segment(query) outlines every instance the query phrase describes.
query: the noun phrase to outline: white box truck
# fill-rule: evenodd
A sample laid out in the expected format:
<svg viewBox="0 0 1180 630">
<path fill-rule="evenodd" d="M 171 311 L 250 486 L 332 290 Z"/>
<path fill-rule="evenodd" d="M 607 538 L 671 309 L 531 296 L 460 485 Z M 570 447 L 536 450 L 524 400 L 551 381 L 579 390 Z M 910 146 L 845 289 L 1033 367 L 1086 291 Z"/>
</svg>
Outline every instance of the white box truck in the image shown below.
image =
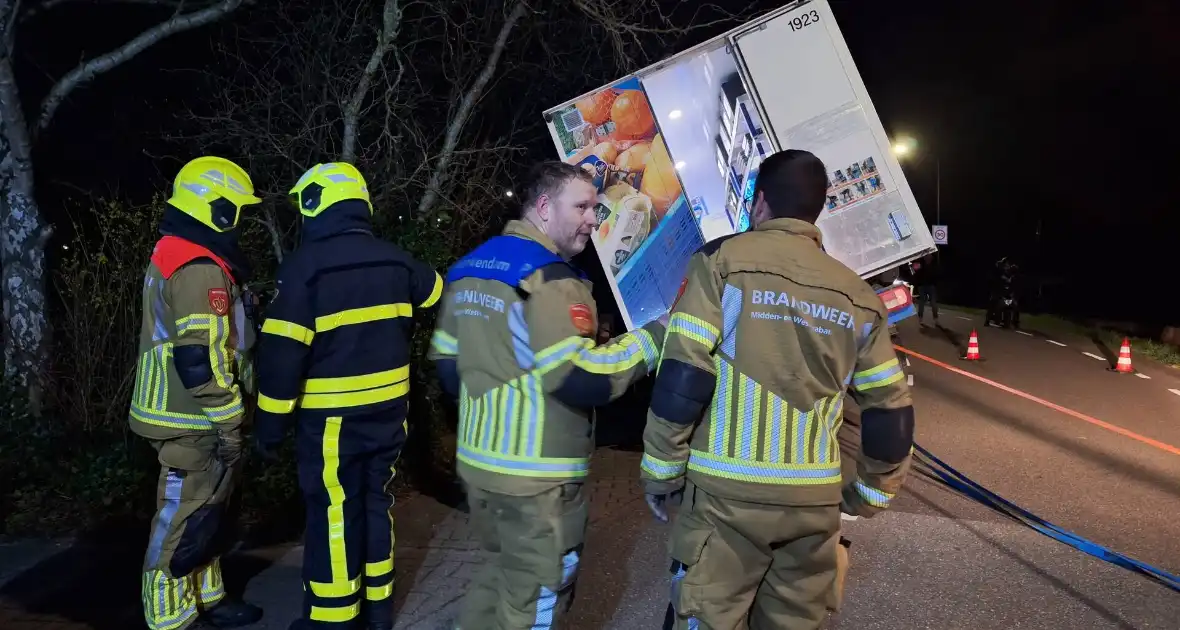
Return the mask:
<svg viewBox="0 0 1180 630">
<path fill-rule="evenodd" d="M 936 249 L 931 233 L 908 185 L 827 1 L 803 0 L 788 5 L 608 85 L 547 110 L 544 115 L 561 158 L 593 173 L 599 189 L 599 227 L 592 239 L 628 330 L 664 314 L 677 298 L 690 254 L 709 240 L 747 229 L 758 167 L 765 155 L 789 148 L 807 149 L 823 160 L 829 171 L 828 203 L 818 222 L 827 252 L 867 279 L 878 277 Z M 913 314 L 911 299 L 905 287 L 887 286 L 879 289 L 894 322 Z"/>
</svg>

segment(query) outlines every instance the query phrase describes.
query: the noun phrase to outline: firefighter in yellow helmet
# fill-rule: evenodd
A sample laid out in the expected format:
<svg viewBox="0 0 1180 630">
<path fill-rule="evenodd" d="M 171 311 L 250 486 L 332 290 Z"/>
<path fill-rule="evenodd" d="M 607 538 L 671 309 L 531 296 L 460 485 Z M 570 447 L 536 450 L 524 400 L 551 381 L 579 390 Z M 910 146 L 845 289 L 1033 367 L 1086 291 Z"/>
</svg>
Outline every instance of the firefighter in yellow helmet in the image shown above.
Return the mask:
<svg viewBox="0 0 1180 630">
<path fill-rule="evenodd" d="M 890 341 L 887 314 L 880 298 L 859 276 L 821 249 L 822 237 L 816 222 L 824 206 L 827 178 L 823 162 L 807 151 L 789 150 L 770 155 L 759 167 L 750 231 L 711 241 L 691 256 L 684 295 L 673 307 L 645 430 L 641 475 L 650 508 L 659 520 L 667 520 L 665 504 L 669 496 L 683 491 L 683 501 L 670 537 L 672 594 L 664 629 L 745 627 L 746 616 L 751 629 L 813 630 L 821 625 L 829 608 L 839 608 L 842 568 L 848 560 L 840 541 L 841 512 L 868 517 L 887 507 L 900 488 L 909 468 L 915 419 L 909 388 Z M 843 481 L 838 436 L 846 387 L 861 410 L 861 445 L 854 479 Z"/>
<path fill-rule="evenodd" d="M 372 206 L 364 177 L 353 165 L 338 162 L 317 165 L 308 170 L 290 191 L 302 215 L 301 245 L 279 266 L 277 292 L 267 310 L 258 353 L 259 395 L 255 434 L 257 450 L 270 460 L 292 418 L 296 421 L 297 474 L 305 497 L 307 524 L 303 566 L 304 598 L 303 615 L 291 628 L 351 628 L 362 619 L 370 630 L 393 629 L 394 560 L 391 481 L 405 438 L 411 340 L 415 315 L 436 305 L 442 292 L 442 278 L 430 267 L 374 235 L 371 223 Z"/>
<path fill-rule="evenodd" d="M 179 171 L 159 225 L 162 237 L 154 248 L 143 285 L 138 371 L 129 412 L 131 430 L 150 441 L 161 465 L 156 512 L 145 557 L 141 592 L 147 625 L 154 630 L 184 630 L 201 618 L 215 627 L 228 628 L 254 623 L 263 615 L 261 609 L 226 597 L 219 561 L 228 544 L 225 509 L 238 481 L 242 451 L 241 429 L 246 411 L 245 399 L 251 384 L 243 377 L 253 342 L 253 330 L 241 291 L 251 272 L 238 245 L 238 227 L 244 207 L 260 203 L 248 173 L 228 159 L 208 156 L 192 160 Z"/>
</svg>

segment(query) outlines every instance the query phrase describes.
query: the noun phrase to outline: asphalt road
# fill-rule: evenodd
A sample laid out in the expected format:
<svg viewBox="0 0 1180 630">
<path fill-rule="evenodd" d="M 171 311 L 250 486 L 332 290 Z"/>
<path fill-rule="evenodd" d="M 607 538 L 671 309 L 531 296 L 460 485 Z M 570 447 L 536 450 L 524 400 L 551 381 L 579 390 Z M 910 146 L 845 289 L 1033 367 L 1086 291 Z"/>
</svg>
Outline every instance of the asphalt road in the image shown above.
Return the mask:
<svg viewBox="0 0 1180 630">
<path fill-rule="evenodd" d="M 1180 573 L 1180 429 L 1180 379 L 1177 371 L 1135 359 L 1147 378 L 1110 372 L 1093 343 L 1084 339 L 1059 339 L 986 328 L 966 315 L 944 310 L 941 328 L 920 328 L 911 320 L 902 324 L 900 343 L 913 354 L 908 362 L 918 416 L 917 442 L 974 480 L 1061 527 L 1174 573 Z M 1152 628 L 1180 629 L 1180 594 L 1060 543 L 962 497 L 915 472 L 890 510 L 874 519 L 846 522 L 844 534 L 854 542 L 844 609 L 828 622 L 831 629 Z M 569 628 L 624 630 L 659 628 L 667 600 L 666 526 L 652 521 L 638 492 L 636 439 L 642 426 L 634 418 L 608 413 L 600 417 L 600 443 L 590 483 L 592 524 Z M 0 549 L 0 627 L 15 630 L 62 630 L 137 627 L 138 553 L 96 547 L 67 549 L 35 544 Z M 420 495 L 398 505 L 398 628 L 449 630 L 466 583 L 481 563 L 463 511 Z M 226 563 L 228 573 L 247 580 L 245 597 L 265 606 L 267 615 L 257 629 L 284 630 L 298 610 L 300 548 L 253 549 Z M 949 370 L 949 366 L 1063 407 L 1056 410 Z M 978 329 L 984 362 L 960 361 L 972 328 Z M 842 442 L 855 449 L 857 415 L 852 408 Z"/>
</svg>

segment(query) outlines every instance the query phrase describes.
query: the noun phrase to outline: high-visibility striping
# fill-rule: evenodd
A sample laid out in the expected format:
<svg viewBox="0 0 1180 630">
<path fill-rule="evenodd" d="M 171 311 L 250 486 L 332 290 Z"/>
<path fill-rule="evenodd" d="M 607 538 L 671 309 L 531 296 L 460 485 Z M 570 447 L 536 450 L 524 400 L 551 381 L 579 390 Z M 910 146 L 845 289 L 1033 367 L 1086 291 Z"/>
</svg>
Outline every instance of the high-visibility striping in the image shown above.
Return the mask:
<svg viewBox="0 0 1180 630">
<path fill-rule="evenodd" d="M 677 334 L 693 340 L 705 346 L 709 351 L 713 350 L 721 333 L 715 326 L 700 318 L 685 313 L 677 312 L 671 316 L 667 330 L 667 335 Z"/>
<path fill-rule="evenodd" d="M 854 481 L 853 485 L 857 493 L 865 502 L 874 507 L 881 508 L 886 508 L 894 495 L 872 487 L 858 479 Z"/>
<path fill-rule="evenodd" d="M 263 394 L 259 393 L 257 400 L 257 407 L 263 411 L 278 414 L 285 414 L 290 413 L 294 410 L 296 403 L 296 399 L 288 399 L 286 400 L 273 398 Z"/>
<path fill-rule="evenodd" d="M 396 384 L 409 378 L 409 365 L 374 373 L 346 377 L 312 378 L 306 379 L 303 385 L 303 393 L 316 394 L 354 392 L 392 385 Z"/>
<path fill-rule="evenodd" d="M 341 417 L 328 417 L 325 422 L 322 446 L 323 467 L 321 479 L 329 500 L 326 516 L 327 522 L 327 542 L 331 583 L 309 582 L 310 589 L 316 597 L 333 598 L 348 597 L 360 591 L 360 575 L 349 576 L 344 528 L 344 508 L 345 494 L 339 478 Z M 345 621 L 356 616 L 340 618 L 343 608 L 328 608 L 318 620 L 325 621 Z M 313 619 L 316 610 L 313 606 Z"/>
<path fill-rule="evenodd" d="M 404 396 L 409 393 L 409 380 L 405 380 L 391 385 L 362 391 L 334 393 L 304 393 L 299 400 L 299 407 L 305 409 L 338 409 L 363 406 L 385 402 Z"/>
<path fill-rule="evenodd" d="M 440 354 L 448 356 L 453 356 L 458 354 L 458 340 L 452 335 L 439 328 L 435 330 L 431 340 L 432 348 Z"/>
<path fill-rule="evenodd" d="M 1005 385 L 954 367 L 901 346 L 895 344 L 894 349 L 947 370 L 991 386 L 1006 392 L 1037 403 L 1064 414 L 1137 441 L 1174 455 L 1180 455 L 1180 448 L 1167 443 L 1144 436 L 1119 426 L 1111 424 Z M 1180 395 L 1180 390 L 1174 389 L 1170 392 Z"/>
<path fill-rule="evenodd" d="M 401 317 L 412 317 L 413 310 L 411 305 L 407 303 L 393 303 L 346 310 L 318 317 L 315 321 L 315 333 L 321 333 L 326 332 L 342 326 L 360 324 Z"/>
<path fill-rule="evenodd" d="M 660 480 L 668 480 L 677 478 L 684 475 L 688 461 L 673 462 L 659 459 L 649 454 L 645 453 L 641 462 L 641 469 L 655 479 Z"/>
<path fill-rule="evenodd" d="M 310 346 L 314 338 L 314 332 L 306 327 L 292 322 L 272 318 L 268 318 L 263 322 L 262 334 L 269 334 L 294 340 L 304 345 Z"/>
<path fill-rule="evenodd" d="M 894 358 L 869 369 L 853 373 L 852 384 L 855 389 L 861 392 L 889 385 L 903 379 L 904 375 L 898 359 Z"/>
<path fill-rule="evenodd" d="M 435 273 L 435 281 L 431 293 L 425 301 L 419 305 L 419 308 L 425 309 L 431 307 L 438 302 L 439 298 L 441 297 L 444 285 L 442 278 L 436 271 Z"/>
</svg>

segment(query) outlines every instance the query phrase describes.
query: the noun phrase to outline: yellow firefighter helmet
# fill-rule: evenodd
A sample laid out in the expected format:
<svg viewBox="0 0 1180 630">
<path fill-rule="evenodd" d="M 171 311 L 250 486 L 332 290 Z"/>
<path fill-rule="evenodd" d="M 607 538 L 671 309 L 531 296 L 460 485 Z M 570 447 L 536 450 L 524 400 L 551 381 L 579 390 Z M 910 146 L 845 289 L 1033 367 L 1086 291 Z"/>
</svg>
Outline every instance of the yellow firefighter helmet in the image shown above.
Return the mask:
<svg viewBox="0 0 1180 630">
<path fill-rule="evenodd" d="M 346 162 L 332 162 L 315 165 L 305 172 L 289 192 L 303 216 L 313 218 L 340 201 L 351 200 L 363 200 L 372 214 L 373 209 L 365 180 L 357 168 Z"/>
<path fill-rule="evenodd" d="M 168 203 L 217 232 L 225 232 L 237 228 L 243 206 L 261 203 L 261 199 L 256 196 L 252 180 L 243 168 L 228 159 L 212 156 L 203 156 L 192 160 L 183 166 L 174 180 L 173 191 Z"/>
</svg>

